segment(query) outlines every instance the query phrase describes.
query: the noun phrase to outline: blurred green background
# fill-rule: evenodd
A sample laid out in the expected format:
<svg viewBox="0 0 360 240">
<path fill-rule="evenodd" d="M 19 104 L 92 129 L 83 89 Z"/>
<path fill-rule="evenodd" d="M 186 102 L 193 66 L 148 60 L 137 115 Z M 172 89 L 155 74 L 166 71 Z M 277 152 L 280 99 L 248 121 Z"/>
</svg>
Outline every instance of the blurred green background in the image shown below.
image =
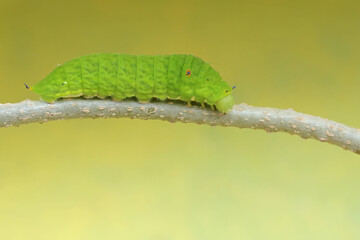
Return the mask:
<svg viewBox="0 0 360 240">
<path fill-rule="evenodd" d="M 202 125 L 123 119 L 98 119 L 62 121 L 25 125 L 18 128 L 0 129 L 0 239 L 148 239 L 157 240 L 174 239 L 360 239 L 360 159 L 358 155 L 329 144 L 300 138 L 283 133 L 270 134 L 259 130 L 213 127 Z M 191 53 L 201 57 L 212 64 L 230 84 L 238 86 L 234 93 L 236 102 L 259 106 L 286 108 L 327 118 L 355 127 L 360 128 L 360 27 L 360 4 L 356 1 L 225 1 L 147 1 L 127 0 L 78 1 L 0 0 L 0 103 L 17 102 L 27 99 L 38 99 L 38 95 L 24 89 L 23 82 L 31 84 L 38 82 L 60 63 L 82 55 L 99 52 L 138 54 L 158 54 Z"/>
</svg>

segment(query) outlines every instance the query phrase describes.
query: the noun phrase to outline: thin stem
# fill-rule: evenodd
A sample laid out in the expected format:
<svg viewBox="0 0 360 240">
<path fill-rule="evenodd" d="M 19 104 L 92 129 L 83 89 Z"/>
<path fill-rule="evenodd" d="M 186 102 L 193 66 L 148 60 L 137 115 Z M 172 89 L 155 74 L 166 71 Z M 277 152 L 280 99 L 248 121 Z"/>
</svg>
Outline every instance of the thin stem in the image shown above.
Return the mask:
<svg viewBox="0 0 360 240">
<path fill-rule="evenodd" d="M 360 154 L 360 130 L 329 120 L 314 116 L 296 112 L 290 109 L 284 110 L 271 108 L 253 107 L 245 104 L 235 105 L 232 111 L 225 115 L 216 111 L 205 109 L 195 106 L 191 107 L 181 104 L 173 104 L 165 102 L 159 102 L 143 104 L 133 101 L 124 101 L 118 102 L 109 100 L 89 99 L 69 99 L 50 104 L 40 101 L 34 101 L 26 100 L 22 102 L 13 104 L 8 103 L 0 105 L 0 127 L 7 127 L 36 122 L 45 122 L 55 120 L 87 118 L 123 118 L 121 117 L 136 119 L 158 119 L 173 122 L 207 124 L 215 126 L 231 126 L 241 128 L 263 129 L 269 132 L 275 132 L 280 131 L 298 135 L 304 138 L 313 138 L 320 141 L 330 143 L 342 147 L 347 150 Z"/>
</svg>

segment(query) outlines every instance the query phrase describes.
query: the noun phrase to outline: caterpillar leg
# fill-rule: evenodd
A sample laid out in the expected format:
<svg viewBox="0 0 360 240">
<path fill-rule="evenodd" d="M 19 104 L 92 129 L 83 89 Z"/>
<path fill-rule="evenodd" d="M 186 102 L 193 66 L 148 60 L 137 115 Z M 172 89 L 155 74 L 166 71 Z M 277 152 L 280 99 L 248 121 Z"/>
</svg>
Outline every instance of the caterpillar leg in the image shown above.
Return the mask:
<svg viewBox="0 0 360 240">
<path fill-rule="evenodd" d="M 46 102 L 49 103 L 54 103 L 56 99 L 55 99 L 51 97 L 41 96 L 41 99 Z"/>
<path fill-rule="evenodd" d="M 202 108 L 206 109 L 205 108 L 205 104 L 206 103 L 202 102 L 201 103 Z"/>
<path fill-rule="evenodd" d="M 167 96 L 165 95 L 158 95 L 155 97 L 162 101 L 166 100 L 167 98 Z"/>
<path fill-rule="evenodd" d="M 101 95 L 97 94 L 97 97 L 101 99 L 104 99 L 108 96 L 104 95 Z"/>
<path fill-rule="evenodd" d="M 95 95 L 84 95 L 82 96 L 86 99 L 90 99 L 95 97 Z"/>
<path fill-rule="evenodd" d="M 210 105 L 211 109 L 214 110 L 215 110 L 215 109 L 214 105 Z"/>
<path fill-rule="evenodd" d="M 84 95 L 81 93 L 77 93 L 79 94 L 74 94 L 70 95 L 71 98 L 80 97 Z"/>
<path fill-rule="evenodd" d="M 125 98 L 112 97 L 112 100 L 115 101 L 121 101 Z"/>
<path fill-rule="evenodd" d="M 187 106 L 191 107 L 192 106 L 191 101 L 187 101 Z"/>
<path fill-rule="evenodd" d="M 138 101 L 138 102 L 143 103 L 148 103 L 151 99 L 153 96 L 148 95 L 144 94 L 137 94 L 136 97 Z"/>
</svg>

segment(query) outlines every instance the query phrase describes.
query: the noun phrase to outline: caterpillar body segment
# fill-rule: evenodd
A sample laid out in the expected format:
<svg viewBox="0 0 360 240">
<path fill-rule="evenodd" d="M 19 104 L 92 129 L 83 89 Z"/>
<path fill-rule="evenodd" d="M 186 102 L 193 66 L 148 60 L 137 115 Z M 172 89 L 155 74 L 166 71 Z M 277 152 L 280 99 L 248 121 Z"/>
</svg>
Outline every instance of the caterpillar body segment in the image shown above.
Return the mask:
<svg viewBox="0 0 360 240">
<path fill-rule="evenodd" d="M 118 54 L 118 71 L 114 95 L 112 95 L 112 98 L 116 100 L 121 100 L 125 98 L 135 96 L 136 83 L 137 65 L 137 56 L 135 56 L 124 54 Z"/>
<path fill-rule="evenodd" d="M 181 75 L 184 63 L 185 63 L 186 55 L 176 54 L 170 56 L 168 70 L 168 88 L 167 90 L 168 98 L 173 99 L 180 99 L 180 95 Z"/>
<path fill-rule="evenodd" d="M 199 58 L 192 55 L 179 54 L 169 55 L 158 55 L 154 56 L 142 55 L 137 56 L 124 54 L 118 54 L 102 53 L 83 56 L 69 61 L 53 70 L 50 74 L 38 83 L 31 87 L 33 91 L 41 96 L 43 100 L 51 103 L 60 98 L 64 98 L 84 96 L 86 98 L 100 97 L 101 98 L 110 97 L 115 100 L 122 100 L 122 99 L 135 96 L 140 102 L 147 102 L 155 97 L 161 100 L 170 99 L 179 99 L 187 102 L 196 101 L 204 106 L 204 102 L 222 112 L 229 112 L 233 105 L 232 89 L 210 65 Z"/>
<path fill-rule="evenodd" d="M 168 88 L 168 69 L 170 57 L 169 55 L 159 55 L 154 58 L 154 97 L 158 98 L 161 100 L 165 100 L 168 96 L 167 90 Z"/>
<path fill-rule="evenodd" d="M 154 97 L 154 64 L 154 56 L 139 56 L 137 57 L 136 78 L 136 90 L 134 95 L 135 95 L 140 102 L 147 102 L 153 97 Z"/>
<path fill-rule="evenodd" d="M 73 60 L 71 64 L 66 64 L 61 67 L 65 70 L 64 71 L 66 76 L 66 82 L 68 82 L 70 90 L 70 97 L 78 97 L 83 95 L 82 67 L 81 65 L 80 58 L 78 58 Z"/>
<path fill-rule="evenodd" d="M 80 60 L 82 68 L 83 88 L 83 96 L 86 98 L 91 98 L 97 96 L 99 81 L 99 54 L 92 54 L 94 55 L 89 55 L 86 57 L 81 57 Z M 68 63 L 71 64 L 71 62 Z"/>
<path fill-rule="evenodd" d="M 192 55 L 187 55 L 185 62 L 182 69 L 181 76 L 181 82 L 179 91 L 180 93 L 180 99 L 187 102 L 191 102 L 191 98 L 195 96 L 196 77 L 195 76 L 192 66 L 194 62 L 194 69 L 196 64 L 193 60 L 196 58 Z M 190 73 L 193 72 L 193 74 Z"/>
<path fill-rule="evenodd" d="M 108 96 L 115 96 L 115 88 L 117 84 L 118 64 L 118 55 L 116 54 L 100 54 L 99 57 L 99 76 L 98 87 L 97 96 L 101 98 L 104 98 Z"/>
</svg>

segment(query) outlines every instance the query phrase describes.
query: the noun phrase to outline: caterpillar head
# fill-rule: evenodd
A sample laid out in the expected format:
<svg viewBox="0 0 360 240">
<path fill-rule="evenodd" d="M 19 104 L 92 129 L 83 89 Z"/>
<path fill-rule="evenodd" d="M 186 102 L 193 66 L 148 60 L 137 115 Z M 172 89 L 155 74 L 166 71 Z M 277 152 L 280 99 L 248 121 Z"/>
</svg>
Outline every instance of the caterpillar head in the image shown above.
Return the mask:
<svg viewBox="0 0 360 240">
<path fill-rule="evenodd" d="M 215 105 L 216 109 L 221 112 L 225 113 L 229 112 L 232 108 L 234 103 L 233 96 L 231 95 L 232 91 L 235 87 L 230 87 L 227 82 L 223 81 L 219 73 L 215 71 L 215 70 L 211 68 L 207 73 L 205 77 L 206 81 L 204 81 L 204 86 L 203 84 L 206 93 L 202 94 L 205 98 L 207 103 L 211 105 Z"/>
<path fill-rule="evenodd" d="M 214 105 L 218 111 L 225 113 L 230 112 L 234 104 L 234 100 L 232 94 L 231 96 L 232 91 L 235 87 L 235 85 L 232 89 L 226 82 L 221 82 L 225 84 L 220 84 L 222 85 L 218 90 L 214 92 L 213 98 L 216 99 L 217 99 Z"/>
<path fill-rule="evenodd" d="M 31 87 L 31 90 L 40 95 L 43 100 L 47 102 L 53 102 L 57 99 L 63 96 L 69 95 L 70 94 L 69 87 L 67 82 L 63 80 L 65 78 L 62 76 L 63 72 L 59 70 L 61 69 L 57 67 L 54 71 L 45 78 L 36 84 Z"/>
</svg>

